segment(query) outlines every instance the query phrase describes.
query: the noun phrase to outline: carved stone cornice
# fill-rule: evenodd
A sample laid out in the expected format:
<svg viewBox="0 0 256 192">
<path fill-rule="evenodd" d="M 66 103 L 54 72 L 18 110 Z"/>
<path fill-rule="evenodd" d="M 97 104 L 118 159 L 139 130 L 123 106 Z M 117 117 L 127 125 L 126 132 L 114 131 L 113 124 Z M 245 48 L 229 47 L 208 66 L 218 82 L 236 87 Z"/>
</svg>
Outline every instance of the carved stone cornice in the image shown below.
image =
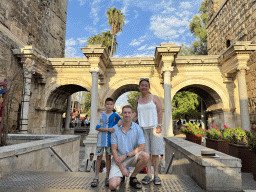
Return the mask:
<svg viewBox="0 0 256 192">
<path fill-rule="evenodd" d="M 179 52 L 181 48 L 181 46 L 176 46 L 175 43 L 162 43 L 161 45 L 156 47 L 155 54 L 155 62 L 157 67 L 162 67 L 160 66 L 161 64 L 161 59 L 162 61 L 164 57 L 165 58 L 167 59 L 164 59 L 165 61 L 170 60 L 172 60 L 173 63 L 175 57 L 176 57 Z"/>
<path fill-rule="evenodd" d="M 87 47 L 81 48 L 81 49 L 83 53 L 88 59 L 94 57 L 99 57 L 106 68 L 109 64 L 109 56 L 106 50 L 106 48 L 105 48 L 98 44 L 99 45 L 88 45 Z"/>
<path fill-rule="evenodd" d="M 238 41 L 238 42 L 230 47 L 224 52 L 220 55 L 219 60 L 222 66 L 222 72 L 225 73 L 233 73 L 240 69 L 238 68 L 243 68 L 247 69 L 247 63 L 251 53 L 256 50 L 256 44 L 251 44 L 251 42 L 249 41 Z"/>
<path fill-rule="evenodd" d="M 46 65 L 50 65 L 50 63 L 47 58 L 47 57 L 44 56 L 42 52 L 39 51 L 39 50 L 32 46 L 25 46 L 19 49 L 14 49 L 12 50 L 14 55 L 15 55 L 21 58 L 30 58 L 38 62 L 37 63 L 37 64 Z"/>
</svg>

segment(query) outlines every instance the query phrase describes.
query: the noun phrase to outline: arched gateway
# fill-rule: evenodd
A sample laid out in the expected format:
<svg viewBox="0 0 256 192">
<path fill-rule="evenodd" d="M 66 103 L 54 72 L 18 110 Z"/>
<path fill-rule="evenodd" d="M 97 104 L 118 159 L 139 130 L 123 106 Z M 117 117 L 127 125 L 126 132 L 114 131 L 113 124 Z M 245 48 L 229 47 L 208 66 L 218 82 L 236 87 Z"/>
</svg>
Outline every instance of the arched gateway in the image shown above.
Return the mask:
<svg viewBox="0 0 256 192">
<path fill-rule="evenodd" d="M 60 129 L 61 114 L 64 112 L 63 107 L 64 103 L 68 96 L 77 91 L 90 91 L 92 96 L 91 105 L 91 124 L 90 133 L 87 139 L 88 144 L 95 142 L 96 135 L 95 130 L 97 115 L 101 112 L 104 107 L 104 100 L 108 97 L 113 97 L 115 101 L 122 93 L 129 91 L 138 90 L 138 83 L 141 78 L 150 78 L 151 90 L 152 94 L 158 95 L 162 102 L 164 113 L 164 136 L 173 136 L 172 123 L 172 116 L 171 99 L 178 91 L 187 90 L 194 92 L 201 96 L 205 104 L 205 109 L 208 114 L 208 123 L 211 127 L 212 124 L 222 127 L 225 124 L 231 127 L 241 126 L 245 130 L 249 130 L 250 126 L 247 93 L 245 77 L 245 73 L 247 69 L 247 61 L 251 53 L 256 50 L 256 46 L 248 42 L 237 42 L 220 55 L 194 56 L 177 56 L 181 47 L 171 43 L 156 47 L 154 57 L 128 58 L 110 58 L 106 50 L 102 47 L 98 45 L 92 45 L 81 49 L 87 58 L 44 58 L 40 52 L 30 46 L 13 51 L 17 56 L 22 58 L 23 66 L 25 70 L 25 83 L 23 95 L 22 112 L 22 130 L 34 133 L 58 133 Z M 32 88 L 31 81 L 33 74 L 39 74 L 41 83 L 43 83 L 43 95 L 39 98 L 32 98 L 29 92 Z M 32 123 L 28 117 L 34 118 Z M 28 114 L 33 112 L 35 117 Z"/>
</svg>

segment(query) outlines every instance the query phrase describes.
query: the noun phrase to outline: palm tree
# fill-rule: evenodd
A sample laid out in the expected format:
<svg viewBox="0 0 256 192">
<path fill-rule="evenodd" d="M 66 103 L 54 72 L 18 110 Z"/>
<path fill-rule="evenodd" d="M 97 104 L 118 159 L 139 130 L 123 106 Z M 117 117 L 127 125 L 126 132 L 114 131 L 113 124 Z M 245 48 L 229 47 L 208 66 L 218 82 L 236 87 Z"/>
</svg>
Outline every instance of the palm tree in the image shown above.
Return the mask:
<svg viewBox="0 0 256 192">
<path fill-rule="evenodd" d="M 102 32 L 102 34 L 98 34 L 91 37 L 87 40 L 87 45 L 93 45 L 98 44 L 103 45 L 106 49 L 107 47 L 108 52 L 110 52 L 110 49 L 113 44 L 113 53 L 115 53 L 117 44 L 116 39 L 117 38 L 113 38 L 113 33 L 112 35 L 110 31 L 106 31 L 108 32 Z M 113 39 L 114 41 L 112 44 Z"/>
<path fill-rule="evenodd" d="M 102 35 L 100 34 L 96 34 L 98 35 L 95 35 L 91 37 L 87 40 L 87 45 L 88 45 L 102 44 Z"/>
<path fill-rule="evenodd" d="M 116 45 L 117 47 L 116 37 L 113 38 L 114 35 L 109 31 L 105 32 L 102 33 L 103 46 L 107 48 L 109 53 L 111 52 L 111 48 L 113 47 L 112 52 L 112 56 L 116 51 Z"/>
<path fill-rule="evenodd" d="M 121 10 L 117 10 L 114 6 L 114 8 L 108 8 L 106 15 L 107 15 L 108 21 L 109 26 L 111 26 L 111 32 L 113 35 L 112 40 L 112 44 L 111 49 L 110 56 L 111 58 L 113 54 L 114 44 L 114 39 L 116 38 L 116 34 L 120 31 L 122 31 L 122 30 L 124 23 L 125 16 L 121 12 Z"/>
</svg>

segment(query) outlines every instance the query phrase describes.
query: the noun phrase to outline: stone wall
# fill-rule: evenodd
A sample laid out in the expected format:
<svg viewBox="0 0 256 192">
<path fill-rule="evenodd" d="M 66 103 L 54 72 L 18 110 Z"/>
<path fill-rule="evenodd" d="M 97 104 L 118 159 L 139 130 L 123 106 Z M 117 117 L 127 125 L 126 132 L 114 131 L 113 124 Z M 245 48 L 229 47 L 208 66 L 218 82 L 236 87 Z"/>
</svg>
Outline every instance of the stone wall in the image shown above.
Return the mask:
<svg viewBox="0 0 256 192">
<path fill-rule="evenodd" d="M 64 57 L 65 38 L 66 28 L 67 2 L 67 0 L 37 0 L 39 1 L 31 0 L 22 1 L 18 0 L 0 0 L 0 23 L 5 27 L 25 45 L 32 45 L 45 54 L 46 57 Z"/>
<path fill-rule="evenodd" d="M 51 171 L 62 172 L 69 171 L 67 167 L 61 161 L 53 152 L 49 147 L 51 146 L 61 158 L 65 161 L 72 171 L 78 171 L 79 165 L 80 138 L 80 136 L 68 135 L 45 135 L 37 136 L 39 135 L 15 134 L 9 134 L 8 139 L 11 143 L 20 143 L 15 145 L 7 146 L 0 148 L 0 179 L 12 174 L 19 172 L 28 171 Z M 21 143 L 20 142 L 24 141 L 33 140 L 28 143 Z"/>
<path fill-rule="evenodd" d="M 256 43 L 256 0 L 240 0 L 242 1 L 234 0 L 209 0 L 208 3 L 208 20 L 207 32 L 208 38 L 208 55 L 216 55 L 220 54 L 227 49 L 227 41 L 229 40 L 231 45 L 238 41 L 252 41 L 252 43 Z"/>
<path fill-rule="evenodd" d="M 201 156 L 201 150 L 207 150 L 208 148 L 177 137 L 165 137 L 165 157 L 166 165 L 169 164 L 174 152 L 174 159 L 171 167 L 168 172 L 174 175 L 188 175 L 196 181 L 198 185 L 207 191 L 241 191 L 242 186 L 241 171 L 241 160 L 237 158 L 227 155 L 218 151 L 216 153 L 217 158 L 210 158 Z"/>
<path fill-rule="evenodd" d="M 67 8 L 67 4 L 68 0 L 28 0 L 24 1 L 18 0 L 1 0 L 0 3 L 0 82 L 7 78 L 9 86 L 13 78 L 20 82 L 19 90 L 15 93 L 17 101 L 12 105 L 13 110 L 11 114 L 13 126 L 18 128 L 18 119 L 19 107 L 21 103 L 23 80 L 23 75 L 22 66 L 19 59 L 13 54 L 12 49 L 18 49 L 24 46 L 31 45 L 42 53 L 44 57 L 57 58 L 64 57 L 65 47 L 66 24 Z M 36 123 L 41 120 L 35 114 L 40 112 L 35 110 L 37 100 L 43 96 L 44 84 L 38 83 L 37 78 L 34 74 L 32 77 L 31 92 L 31 106 L 32 110 L 30 111 L 29 120 L 37 119 Z M 21 71 L 22 72 L 17 75 L 17 71 Z M 56 133 L 55 129 L 53 132 Z"/>
<path fill-rule="evenodd" d="M 256 127 L 256 52 L 254 52 L 251 56 L 247 64 L 249 68 L 246 75 L 247 87 L 248 95 L 249 109 L 251 126 Z"/>
</svg>

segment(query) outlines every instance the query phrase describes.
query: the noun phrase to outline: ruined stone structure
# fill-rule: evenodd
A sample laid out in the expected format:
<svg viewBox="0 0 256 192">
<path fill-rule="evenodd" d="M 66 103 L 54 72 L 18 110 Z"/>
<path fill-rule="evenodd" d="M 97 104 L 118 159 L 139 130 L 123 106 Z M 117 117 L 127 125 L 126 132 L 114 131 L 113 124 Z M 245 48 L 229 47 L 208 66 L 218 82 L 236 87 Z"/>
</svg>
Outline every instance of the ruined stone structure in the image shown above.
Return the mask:
<svg viewBox="0 0 256 192">
<path fill-rule="evenodd" d="M 66 24 L 67 6 L 67 0 L 28 0 L 24 1 L 14 0 L 0 0 L 0 58 L 1 74 L 0 81 L 7 79 L 10 86 L 10 79 L 15 79 L 30 85 L 26 90 L 22 89 L 22 82 L 21 85 L 21 90 L 17 90 L 17 102 L 13 105 L 13 109 L 12 117 L 14 126 L 19 126 L 19 123 L 26 125 L 35 123 L 33 120 L 37 118 L 37 112 L 35 109 L 35 101 L 42 96 L 45 85 L 45 75 L 48 69 L 44 67 L 47 59 L 47 57 L 64 57 Z M 37 59 L 29 58 L 25 54 L 21 57 L 16 57 L 13 53 L 13 49 L 18 49 L 29 45 L 38 50 L 33 54 L 40 55 Z M 21 117 L 24 121 L 18 122 L 18 114 L 22 112 L 22 110 L 30 111 L 28 115 Z M 28 106 L 26 99 L 31 101 Z M 20 70 L 20 74 L 16 72 Z M 22 91 L 24 96 L 26 97 L 22 97 Z M 32 125 L 36 128 L 36 124 Z"/>
<path fill-rule="evenodd" d="M 223 53 L 227 49 L 238 41 L 251 41 L 252 43 L 256 43 L 256 0 L 245 0 L 241 1 L 235 0 L 208 0 L 208 24 L 207 29 L 208 35 L 208 51 L 209 55 L 218 55 Z M 246 69 L 246 77 L 248 96 L 249 103 L 250 119 L 251 125 L 256 126 L 256 92 L 255 71 L 256 67 L 255 58 L 256 53 L 252 53 Z M 228 75 L 235 80 L 235 70 L 231 71 L 227 71 Z"/>
<path fill-rule="evenodd" d="M 222 44 L 222 34 L 216 35 L 211 31 L 217 26 L 222 27 L 218 33 L 233 31 L 229 28 L 225 28 L 230 24 L 221 23 L 221 11 L 228 10 L 227 5 L 239 7 L 242 1 L 209 1 L 209 7 L 213 6 L 217 13 L 209 13 L 210 22 L 208 26 L 209 50 L 210 55 L 204 56 L 177 56 L 181 47 L 174 44 L 162 44 L 156 47 L 154 57 L 130 58 L 109 58 L 108 52 L 102 47 L 98 45 L 81 48 L 86 58 L 63 58 L 64 54 L 65 25 L 66 19 L 67 1 L 43 1 L 24 1 L 18 3 L 14 1 L 3 1 L 1 16 L 0 33 L 1 37 L 1 62 L 24 70 L 23 78 L 24 82 L 21 104 L 21 132 L 40 134 L 62 134 L 61 124 L 62 116 L 66 109 L 65 102 L 70 95 L 79 91 L 90 91 L 92 95 L 91 118 L 90 134 L 84 142 L 87 146 L 86 154 L 94 150 L 96 139 L 95 127 L 97 115 L 103 111 L 105 98 L 111 97 L 115 100 L 122 94 L 128 91 L 138 91 L 138 83 L 140 78 L 150 78 L 152 94 L 158 95 L 162 103 L 164 115 L 164 136 L 173 136 L 171 119 L 172 115 L 171 99 L 177 92 L 187 90 L 196 93 L 202 97 L 205 104 L 204 110 L 208 115 L 208 126 L 214 125 L 221 128 L 225 124 L 231 127 L 241 126 L 244 130 L 249 130 L 250 126 L 246 79 L 246 71 L 250 61 L 250 67 L 255 65 L 252 54 L 256 49 L 256 45 L 252 42 L 239 39 L 230 39 L 230 46 L 226 47 L 226 41 Z M 250 8 L 255 7 L 252 1 L 246 1 L 251 5 Z M 12 4 L 19 5 L 14 11 Z M 248 91 L 255 90 L 255 84 Z M 217 10 L 216 5 L 221 5 Z M 11 18 L 12 12 L 16 13 Z M 234 38 L 238 37 L 235 32 Z M 26 10 L 29 4 L 30 9 Z M 249 96 L 254 95 L 248 92 Z"/>
</svg>

